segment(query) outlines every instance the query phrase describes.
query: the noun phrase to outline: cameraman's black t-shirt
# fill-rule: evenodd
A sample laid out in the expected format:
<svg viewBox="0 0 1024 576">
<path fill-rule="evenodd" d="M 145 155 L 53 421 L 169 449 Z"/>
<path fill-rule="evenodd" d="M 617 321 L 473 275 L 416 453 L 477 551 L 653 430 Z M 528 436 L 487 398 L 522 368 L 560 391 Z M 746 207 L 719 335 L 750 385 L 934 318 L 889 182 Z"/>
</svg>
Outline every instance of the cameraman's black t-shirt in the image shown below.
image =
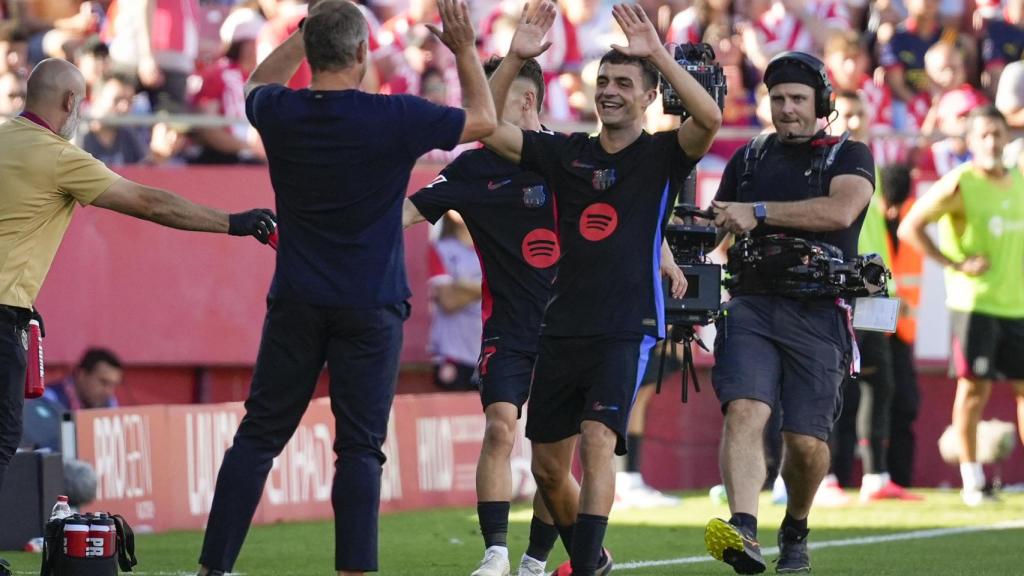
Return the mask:
<svg viewBox="0 0 1024 576">
<path fill-rule="evenodd" d="M 524 131 L 521 166 L 542 175 L 556 194 L 562 257 L 553 287 L 553 295 L 545 312 L 542 334 L 556 336 L 587 336 L 628 333 L 664 337 L 664 299 L 660 277 L 660 259 L 663 230 L 681 184 L 696 163 L 679 148 L 676 131 L 659 132 L 653 135 L 643 132 L 636 141 L 615 154 L 606 153 L 597 139 L 581 132 L 567 136 Z"/>
<path fill-rule="evenodd" d="M 435 180 L 409 198 L 423 216 L 433 224 L 449 209 L 461 214 L 474 241 L 483 273 L 483 339 L 501 338 L 501 347 L 529 353 L 535 353 L 544 307 L 548 300 L 560 252 L 556 230 L 555 201 L 542 178 L 503 159 L 488 149 L 465 151 L 445 168 Z"/>
<path fill-rule="evenodd" d="M 875 173 L 873 159 L 867 146 L 860 142 L 847 140 L 840 149 L 833 163 L 823 175 L 821 189 L 811 186 L 810 171 L 815 160 L 815 151 L 810 143 L 794 144 L 780 144 L 774 136 L 766 142 L 762 157 L 757 163 L 753 179 L 746 193 L 739 190 L 745 168 L 745 155 L 750 142 L 735 152 L 726 167 L 715 199 L 719 201 L 751 203 L 749 202 L 796 201 L 828 195 L 832 178 L 839 175 L 850 174 L 860 176 L 875 184 Z M 823 232 L 811 232 L 803 230 L 776 227 L 763 224 L 751 231 L 751 236 L 756 237 L 782 233 L 790 236 L 828 243 L 841 249 L 845 257 L 850 258 L 857 254 L 858 240 L 866 208 L 850 227 L 842 230 Z"/>
</svg>

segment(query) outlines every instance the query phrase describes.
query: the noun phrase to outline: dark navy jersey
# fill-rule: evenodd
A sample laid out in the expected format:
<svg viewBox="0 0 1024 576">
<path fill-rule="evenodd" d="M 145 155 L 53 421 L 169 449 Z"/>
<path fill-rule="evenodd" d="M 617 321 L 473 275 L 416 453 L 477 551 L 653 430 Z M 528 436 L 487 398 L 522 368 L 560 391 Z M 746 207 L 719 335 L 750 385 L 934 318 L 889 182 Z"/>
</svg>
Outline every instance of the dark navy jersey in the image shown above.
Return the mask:
<svg viewBox="0 0 1024 576">
<path fill-rule="evenodd" d="M 982 39 L 982 58 L 986 66 L 997 64 L 1007 64 L 1021 59 L 1024 48 L 1024 29 L 1000 19 L 990 19 L 985 21 L 984 29 L 985 33 Z"/>
<path fill-rule="evenodd" d="M 905 82 L 910 89 L 916 92 L 924 92 L 928 86 L 928 78 L 925 70 L 924 59 L 926 53 L 931 46 L 939 42 L 943 36 L 944 30 L 940 28 L 931 38 L 922 38 L 913 31 L 913 27 L 904 22 L 897 26 L 894 34 L 889 42 L 881 46 L 880 63 L 886 68 L 901 68 L 904 73 Z"/>
<path fill-rule="evenodd" d="M 483 272 L 483 337 L 486 342 L 498 337 L 501 347 L 535 353 L 544 308 L 548 300 L 560 252 L 556 228 L 555 202 L 550 190 L 539 175 L 524 170 L 486 149 L 466 151 L 445 168 L 433 182 L 410 197 L 411 202 L 428 221 L 435 222 L 449 209 L 461 214 L 474 241 Z"/>
<path fill-rule="evenodd" d="M 660 276 L 662 233 L 680 186 L 695 164 L 679 147 L 676 130 L 652 134 L 644 132 L 629 146 L 614 154 L 606 153 L 597 138 L 581 133 L 566 136 L 524 131 L 521 166 L 542 175 L 556 194 L 562 255 L 550 302 L 545 312 L 542 334 L 556 336 L 587 336 L 617 334 L 637 334 L 664 337 L 664 298 Z"/>
<path fill-rule="evenodd" d="M 866 145 L 857 141 L 847 140 L 838 152 L 834 162 L 822 176 L 822 183 L 819 188 L 811 183 L 809 172 L 815 159 L 814 149 L 810 143 L 792 144 L 782 144 L 773 136 L 765 143 L 762 158 L 757 162 L 752 181 L 745 191 L 740 189 L 746 163 L 744 159 L 750 143 L 737 150 L 726 165 L 715 199 L 719 201 L 748 203 L 760 201 L 796 201 L 829 195 L 832 177 L 849 174 L 865 177 L 874 187 L 875 172 L 873 159 Z M 824 242 L 840 248 L 845 256 L 851 258 L 857 254 L 858 239 L 866 208 L 850 228 L 842 230 L 816 233 L 800 230 L 775 227 L 765 224 L 757 226 L 750 234 L 755 237 L 780 233 L 802 238 Z"/>
</svg>

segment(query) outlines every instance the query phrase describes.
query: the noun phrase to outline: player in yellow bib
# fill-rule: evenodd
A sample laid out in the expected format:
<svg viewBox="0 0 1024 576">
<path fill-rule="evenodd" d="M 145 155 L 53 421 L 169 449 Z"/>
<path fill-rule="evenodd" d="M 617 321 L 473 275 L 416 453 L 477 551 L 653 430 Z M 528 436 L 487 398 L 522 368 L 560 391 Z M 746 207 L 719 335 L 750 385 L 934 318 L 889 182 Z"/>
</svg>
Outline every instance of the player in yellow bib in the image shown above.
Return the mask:
<svg viewBox="0 0 1024 576">
<path fill-rule="evenodd" d="M 1009 138 L 1007 121 L 992 105 L 972 110 L 968 118 L 968 146 L 974 158 L 938 181 L 924 198 L 916 203 L 899 228 L 899 237 L 943 265 L 946 270 L 947 307 L 951 310 L 952 334 L 951 365 L 959 379 L 952 420 L 961 443 L 960 460 L 964 502 L 973 506 L 986 501 L 984 472 L 977 460 L 976 431 L 994 379 L 1009 379 L 1013 384 L 1017 399 L 1018 428 L 1024 443 L 1024 176 L 1019 169 L 1008 170 L 1002 163 L 1003 149 Z M 932 222 L 938 222 L 939 240 L 938 246 L 925 234 L 925 227 Z"/>
</svg>

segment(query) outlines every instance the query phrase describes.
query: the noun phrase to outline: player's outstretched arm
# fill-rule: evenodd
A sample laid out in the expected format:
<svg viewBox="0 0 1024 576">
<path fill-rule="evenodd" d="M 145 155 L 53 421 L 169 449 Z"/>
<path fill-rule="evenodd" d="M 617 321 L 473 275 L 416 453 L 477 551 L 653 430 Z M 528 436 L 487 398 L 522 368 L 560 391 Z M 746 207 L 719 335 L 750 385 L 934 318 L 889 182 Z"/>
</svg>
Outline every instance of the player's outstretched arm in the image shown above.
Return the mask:
<svg viewBox="0 0 1024 576">
<path fill-rule="evenodd" d="M 502 123 L 501 116 L 510 88 L 526 60 L 537 57 L 548 49 L 552 43 L 543 40 L 554 21 L 556 7 L 551 2 L 544 0 L 533 11 L 529 11 L 529 4 L 525 4 L 507 54 L 490 78 L 490 90 L 495 108 L 498 112 L 498 126 L 494 133 L 481 140 L 486 146 L 506 159 L 518 164 L 520 162 L 523 142 L 521 129 L 510 124 Z"/>
<path fill-rule="evenodd" d="M 273 212 L 268 209 L 257 209 L 235 214 L 230 214 L 192 202 L 182 197 L 167 191 L 142 185 L 121 177 L 94 200 L 92 205 L 173 228 L 184 230 L 223 233 L 239 236 L 251 235 L 265 245 L 276 225 Z"/>
<path fill-rule="evenodd" d="M 438 0 L 437 4 L 442 21 L 442 29 L 427 23 L 427 27 L 454 53 L 463 99 L 463 106 L 466 112 L 466 120 L 459 143 L 476 141 L 492 133 L 496 125 L 496 115 L 483 70 L 475 47 L 475 34 L 466 4 L 456 0 Z"/>
<path fill-rule="evenodd" d="M 614 49 L 628 55 L 647 59 L 655 66 L 677 93 L 683 106 L 692 115 L 678 130 L 679 144 L 688 157 L 696 159 L 705 154 L 722 123 L 722 115 L 716 102 L 692 76 L 680 67 L 662 44 L 655 28 L 641 7 L 635 4 L 618 4 L 613 7 L 613 15 L 629 41 L 627 46 L 611 45 Z"/>
<path fill-rule="evenodd" d="M 415 224 L 426 221 L 426 218 L 422 215 L 413 202 L 406 198 L 403 203 L 402 218 L 402 222 L 403 228 L 407 228 Z"/>
</svg>

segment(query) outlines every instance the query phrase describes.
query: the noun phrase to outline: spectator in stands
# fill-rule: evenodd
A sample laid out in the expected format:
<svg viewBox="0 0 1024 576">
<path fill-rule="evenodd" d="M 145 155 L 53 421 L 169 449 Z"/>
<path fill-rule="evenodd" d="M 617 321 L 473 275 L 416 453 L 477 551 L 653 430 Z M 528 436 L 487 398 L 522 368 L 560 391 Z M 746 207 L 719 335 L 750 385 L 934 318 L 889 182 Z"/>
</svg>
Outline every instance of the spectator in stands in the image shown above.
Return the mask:
<svg viewBox="0 0 1024 576">
<path fill-rule="evenodd" d="M 85 353 L 72 373 L 59 381 L 47 384 L 45 393 L 45 397 L 58 403 L 69 411 L 94 408 L 112 408 L 118 406 L 116 392 L 123 379 L 123 369 L 121 361 L 112 351 L 104 348 L 90 348 Z"/>
<path fill-rule="evenodd" d="M 16 21 L 0 21 L 0 73 L 13 72 L 23 77 L 27 76 L 29 63 L 28 54 L 28 44 L 29 36 L 26 30 Z"/>
<path fill-rule="evenodd" d="M 883 83 L 876 82 L 870 71 L 870 59 L 865 42 L 860 34 L 852 30 L 833 35 L 826 44 L 823 61 L 826 65 L 833 87 L 837 92 L 848 91 L 857 92 L 864 101 L 868 127 L 875 128 L 892 127 L 891 108 L 892 98 L 889 88 Z"/>
<path fill-rule="evenodd" d="M 939 19 L 938 0 L 908 0 L 909 17 L 897 26 L 891 38 L 880 43 L 880 64 L 885 68 L 885 79 L 894 96 L 893 120 L 894 128 L 907 131 L 914 130 L 922 124 L 932 103 L 930 95 L 934 88 L 925 70 L 925 55 L 929 48 L 940 41 L 953 42 L 956 37 L 956 30 L 944 29 Z"/>
<path fill-rule="evenodd" d="M 82 148 L 104 163 L 115 166 L 136 164 L 144 160 L 147 156 L 146 146 L 141 142 L 134 128 L 104 123 L 103 118 L 128 114 L 135 96 L 135 79 L 122 74 L 110 73 L 103 82 L 96 96 L 91 109 L 91 114 L 97 119 L 90 122 L 89 129 L 82 140 Z"/>
<path fill-rule="evenodd" d="M 977 506 L 989 499 L 984 472 L 977 453 L 977 428 L 995 379 L 1009 379 L 1016 396 L 1019 433 L 1024 443 L 1024 289 L 1024 174 L 1018 170 L 1007 170 L 1003 163 L 1003 149 L 1008 141 L 1008 127 L 1001 113 L 992 105 L 973 109 L 968 119 L 968 144 L 973 160 L 941 178 L 924 197 L 917 201 L 898 229 L 899 237 L 946 268 L 946 303 L 951 312 L 952 349 L 950 357 L 958 379 L 952 421 L 960 446 L 960 470 L 963 483 L 962 498 L 968 506 Z M 924 229 L 932 222 L 939 222 L 939 243 L 935 242 Z"/>
<path fill-rule="evenodd" d="M 257 62 L 264 60 L 275 48 L 281 44 L 298 29 L 299 22 L 307 16 L 307 5 L 306 0 L 261 0 L 260 4 L 268 21 L 262 29 L 257 40 Z M 311 74 L 308 63 L 303 61 L 287 83 L 289 87 L 295 89 L 307 88 L 310 84 Z"/>
<path fill-rule="evenodd" d="M 256 65 L 256 41 L 265 20 L 255 10 L 244 8 L 234 11 L 226 18 L 220 29 L 220 37 L 224 48 L 223 57 L 199 76 L 200 86 L 193 98 L 193 107 L 196 112 L 209 115 L 216 115 L 238 120 L 235 125 L 223 127 L 196 127 L 191 134 L 199 149 L 196 156 L 192 161 L 199 164 L 229 164 L 262 160 L 262 147 L 254 145 L 258 137 L 245 120 L 245 103 L 243 87 Z"/>
<path fill-rule="evenodd" d="M 15 115 L 20 112 L 24 105 L 24 101 L 26 88 L 24 80 L 16 74 L 12 72 L 0 73 L 0 123 L 4 122 Z"/>
<path fill-rule="evenodd" d="M 981 39 L 981 50 L 985 74 L 983 81 L 990 95 L 994 98 L 1003 69 L 1009 64 L 1020 60 L 1024 51 L 1024 0 L 1006 0 L 1005 9 L 983 20 L 978 34 Z"/>
<path fill-rule="evenodd" d="M 1000 112 L 1004 114 L 1010 127 L 1016 129 L 1024 129 L 1024 60 L 1011 63 L 1004 68 L 1002 72 L 996 96 L 995 103 Z"/>
<path fill-rule="evenodd" d="M 579 116 L 570 105 L 569 96 L 581 89 L 582 83 L 580 76 L 583 64 L 576 28 L 564 14 L 559 13 L 547 37 L 552 46 L 537 58 L 545 74 L 545 118 L 552 121 L 566 121 L 575 119 Z M 504 55 L 515 31 L 523 4 L 514 0 L 503 0 L 495 8 L 481 26 L 483 52 L 499 55 Z M 579 103 L 585 106 L 590 107 L 590 103 Z"/>
<path fill-rule="evenodd" d="M 91 103 L 94 92 L 97 92 L 110 68 L 110 58 L 109 47 L 102 41 L 98 35 L 93 35 L 80 46 L 76 53 L 75 63 L 81 71 L 86 82 L 87 90 L 86 101 Z"/>
<path fill-rule="evenodd" d="M 801 51 L 817 55 L 822 54 L 824 45 L 832 34 L 849 29 L 849 20 L 845 5 L 839 0 L 749 0 L 740 29 L 744 40 L 744 52 L 752 64 L 763 73 L 772 57 L 784 51 Z"/>
<path fill-rule="evenodd" d="M 956 46 L 945 42 L 940 42 L 929 49 L 925 58 L 928 80 L 933 90 L 933 104 L 921 127 L 921 133 L 926 136 L 941 135 L 941 139 L 930 144 L 920 159 L 921 167 L 927 171 L 933 171 L 941 177 L 971 158 L 965 138 L 967 130 L 967 114 L 972 110 L 987 103 L 987 99 L 981 91 L 966 83 L 962 54 Z"/>
<path fill-rule="evenodd" d="M 41 1 L 25 3 L 31 8 L 26 12 L 31 15 L 26 22 L 35 22 L 38 32 L 30 43 L 30 56 L 33 60 L 49 57 L 71 59 L 79 47 L 89 36 L 98 32 L 103 8 L 99 2 L 87 0 L 61 0 L 57 1 Z"/>
<path fill-rule="evenodd" d="M 186 82 L 193 70 L 198 52 L 198 0 L 112 0 L 101 36 L 108 44 L 112 62 L 119 70 L 135 74 L 144 92 L 148 93 L 151 110 L 165 110 L 172 106 L 183 106 L 186 102 Z"/>
<path fill-rule="evenodd" d="M 157 122 L 152 128 L 149 145 L 149 154 L 145 161 L 148 165 L 159 166 L 180 166 L 187 163 L 185 156 L 190 142 L 188 136 L 190 127 L 185 124 L 170 122 Z"/>
<path fill-rule="evenodd" d="M 437 239 L 431 243 L 429 261 L 431 312 L 429 350 L 434 359 L 435 383 L 444 390 L 475 390 L 477 386 L 476 364 L 479 355 L 482 327 L 481 319 L 482 277 L 479 259 L 474 248 L 472 238 L 463 219 L 457 212 L 448 211 L 442 219 Z"/>
<path fill-rule="evenodd" d="M 692 5 L 676 14 L 673 18 L 666 36 L 666 41 L 681 44 L 702 42 L 706 31 L 713 25 L 721 25 L 731 30 L 733 26 L 733 0 L 695 0 Z"/>
<path fill-rule="evenodd" d="M 705 30 L 702 41 L 711 45 L 715 52 L 718 63 L 722 66 L 728 88 L 725 98 L 725 105 L 723 113 L 723 126 L 759 126 L 756 112 L 756 100 L 754 92 L 747 87 L 744 55 L 742 51 L 742 37 L 726 22 L 714 22 Z"/>
<path fill-rule="evenodd" d="M 619 42 L 623 37 L 615 24 L 611 11 L 599 0 L 563 0 L 562 4 L 564 11 L 564 16 L 575 29 L 581 60 L 584 65 L 590 62 L 598 60 L 606 52 L 609 45 Z"/>
</svg>

